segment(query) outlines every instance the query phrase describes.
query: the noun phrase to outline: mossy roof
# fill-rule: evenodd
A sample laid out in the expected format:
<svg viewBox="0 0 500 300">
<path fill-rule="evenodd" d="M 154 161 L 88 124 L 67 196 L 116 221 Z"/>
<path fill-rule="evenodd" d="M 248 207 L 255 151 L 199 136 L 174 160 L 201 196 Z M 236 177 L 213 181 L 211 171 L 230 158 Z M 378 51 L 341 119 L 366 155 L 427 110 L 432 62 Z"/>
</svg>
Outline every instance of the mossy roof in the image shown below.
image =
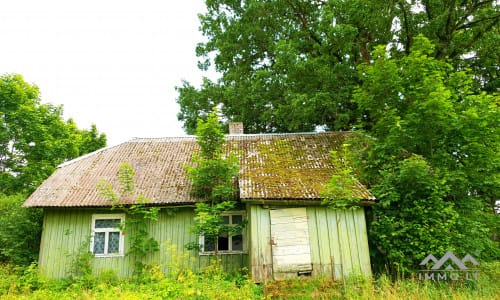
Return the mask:
<svg viewBox="0 0 500 300">
<path fill-rule="evenodd" d="M 186 175 L 185 165 L 190 163 L 192 154 L 199 149 L 194 136 L 185 137 L 142 139 L 136 139 L 83 156 L 60 165 L 57 169 L 25 202 L 25 207 L 91 207 L 110 206 L 109 201 L 98 193 L 96 186 L 103 179 L 118 187 L 117 172 L 122 161 L 130 163 L 134 168 L 137 194 L 141 193 L 150 199 L 152 204 L 166 205 L 171 204 L 191 204 L 201 200 L 189 194 L 192 186 Z M 258 200 L 256 201 L 303 201 L 320 200 L 320 192 L 336 171 L 336 167 L 331 159 L 330 152 L 339 149 L 350 133 L 344 132 L 329 132 L 323 133 L 268 134 L 252 135 L 236 135 L 227 137 L 227 150 L 235 152 L 240 160 L 240 171 L 238 176 L 239 196 L 242 201 Z M 375 199 L 364 186 L 358 184 L 354 194 L 365 200 Z"/>
</svg>

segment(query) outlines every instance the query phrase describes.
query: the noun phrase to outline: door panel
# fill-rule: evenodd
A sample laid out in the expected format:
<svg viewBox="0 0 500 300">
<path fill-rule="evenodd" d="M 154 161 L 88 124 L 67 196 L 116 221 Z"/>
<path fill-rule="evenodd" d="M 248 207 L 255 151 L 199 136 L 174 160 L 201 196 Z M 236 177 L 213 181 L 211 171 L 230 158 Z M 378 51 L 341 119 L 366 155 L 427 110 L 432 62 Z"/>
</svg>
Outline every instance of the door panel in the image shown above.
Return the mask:
<svg viewBox="0 0 500 300">
<path fill-rule="evenodd" d="M 307 219 L 306 208 L 287 208 L 281 209 L 270 210 L 271 232 L 271 239 L 273 262 L 273 272 L 275 279 L 281 279 L 285 277 L 297 276 L 299 272 L 308 272 L 312 271 L 311 253 L 309 241 L 309 232 Z"/>
</svg>

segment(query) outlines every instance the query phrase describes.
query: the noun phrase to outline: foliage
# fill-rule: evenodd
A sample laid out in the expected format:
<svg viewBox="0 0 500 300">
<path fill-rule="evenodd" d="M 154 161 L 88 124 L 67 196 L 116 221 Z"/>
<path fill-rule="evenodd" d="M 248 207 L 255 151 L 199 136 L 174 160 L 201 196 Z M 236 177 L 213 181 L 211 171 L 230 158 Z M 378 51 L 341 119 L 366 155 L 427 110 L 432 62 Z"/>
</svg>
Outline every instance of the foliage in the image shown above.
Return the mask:
<svg viewBox="0 0 500 300">
<path fill-rule="evenodd" d="M 224 232 L 232 233 L 242 229 L 237 226 L 233 227 L 225 225 L 222 216 L 223 213 L 234 208 L 237 204 L 234 200 L 236 195 L 236 189 L 234 180 L 239 171 L 238 161 L 235 155 L 231 153 L 227 154 L 224 152 L 225 138 L 219 123 L 216 108 L 208 116 L 206 121 L 199 119 L 197 129 L 197 142 L 200 147 L 200 151 L 194 155 L 192 161 L 193 165 L 186 166 L 188 177 L 192 182 L 193 186 L 191 191 L 193 195 L 200 197 L 209 203 L 199 202 L 196 204 L 195 215 L 195 224 L 192 231 L 199 236 L 204 236 L 206 239 L 215 241 L 215 255 L 217 255 L 218 243 L 217 237 Z M 199 245 L 188 244 L 187 248 L 199 248 Z"/>
<path fill-rule="evenodd" d="M 371 242 L 382 250 L 385 258 L 389 263 L 392 273 L 407 272 L 418 265 L 430 252 L 436 256 L 442 256 L 448 251 L 453 251 L 453 239 L 459 236 L 450 234 L 457 224 L 457 213 L 453 208 L 453 204 L 444 200 L 447 188 L 440 176 L 434 172 L 423 158 L 418 156 L 413 156 L 402 161 L 392 170 L 382 171 L 382 181 L 371 190 L 379 197 L 379 205 L 375 207 L 376 219 L 370 224 L 370 232 Z"/>
<path fill-rule="evenodd" d="M 231 153 L 227 154 L 224 152 L 225 138 L 218 121 L 217 111 L 215 109 L 208 117 L 206 121 L 199 119 L 197 129 L 197 142 L 201 150 L 192 157 L 192 165 L 186 165 L 189 179 L 193 182 L 193 187 L 191 193 L 196 196 L 204 198 L 212 202 L 230 201 L 234 199 L 235 193 L 234 180 L 239 170 L 238 161 L 235 155 Z"/>
<path fill-rule="evenodd" d="M 321 196 L 323 200 L 323 204 L 327 205 L 332 208 L 345 208 L 349 206 L 355 206 L 358 201 L 363 200 L 361 196 L 355 194 L 358 182 L 355 176 L 354 171 L 351 165 L 351 156 L 349 146 L 349 144 L 342 144 L 342 153 L 340 156 L 337 151 L 332 151 L 331 154 L 333 163 L 336 169 L 335 173 L 330 180 L 325 186 L 321 193 Z"/>
<path fill-rule="evenodd" d="M 427 281 L 422 282 L 412 279 L 391 281 L 388 277 L 383 275 L 372 280 L 353 277 L 339 282 L 318 278 L 301 278 L 275 282 L 271 281 L 260 285 L 255 284 L 250 281 L 232 277 L 225 274 L 213 276 L 209 271 L 198 274 L 191 273 L 174 277 L 166 276 L 154 267 L 149 274 L 149 280 L 140 283 L 135 281 L 114 279 L 109 281 L 107 275 L 103 277 L 94 277 L 90 286 L 83 286 L 76 282 L 69 282 L 65 280 L 49 281 L 39 277 L 36 268 L 19 269 L 6 265 L 0 265 L 0 299 L 145 299 L 305 299 L 489 299 L 496 299 L 498 294 L 498 279 L 490 276 L 494 271 L 481 272 L 478 283 L 468 282 L 438 283 Z M 490 266 L 498 273 L 498 266 Z"/>
<path fill-rule="evenodd" d="M 99 193 L 106 197 L 112 204 L 114 209 L 118 209 L 126 213 L 125 221 L 121 228 L 129 236 L 130 246 L 126 254 L 134 257 L 135 271 L 137 275 L 141 276 L 148 266 L 143 262 L 149 253 L 153 253 L 159 250 L 159 244 L 154 238 L 149 236 L 149 223 L 153 221 L 157 221 L 160 208 L 153 206 L 148 206 L 150 199 L 146 198 L 143 194 L 138 195 L 131 203 L 127 200 L 133 196 L 135 188 L 133 167 L 127 163 L 122 163 L 118 172 L 119 190 L 118 194 L 113 188 L 113 186 L 105 181 L 101 181 L 98 186 Z"/>
<path fill-rule="evenodd" d="M 92 277 L 92 260 L 94 259 L 94 255 L 89 251 L 90 239 L 87 241 L 82 243 L 79 248 L 77 253 L 71 253 L 72 259 L 70 269 L 70 274 L 71 280 L 75 281 L 86 282 L 91 281 Z"/>
<path fill-rule="evenodd" d="M 485 1 L 467 0 L 461 2 L 438 0 L 428 1 L 332 0 L 326 1 L 280 0 L 264 1 L 253 0 L 247 1 L 211 0 L 206 2 L 207 10 L 200 18 L 200 30 L 207 39 L 196 47 L 200 69 L 206 70 L 212 66 L 220 74 L 221 78 L 212 80 L 205 78 L 199 89 L 184 81 L 177 89 L 179 93 L 178 102 L 181 108 L 178 118 L 183 121 L 186 132 L 194 134 L 198 117 L 208 115 L 212 107 L 220 105 L 222 114 L 230 121 L 243 121 L 247 133 L 312 131 L 317 126 L 326 126 L 329 130 L 350 129 L 362 114 L 356 104 L 351 101 L 353 90 L 361 82 L 355 66 L 373 60 L 371 53 L 378 44 L 389 47 L 392 57 L 400 57 L 411 53 L 414 38 L 420 34 L 426 35 L 437 48 L 433 55 L 440 60 L 450 60 L 455 70 L 472 69 L 475 75 L 475 88 L 493 92 L 500 86 L 498 45 L 500 40 L 500 7 L 497 1 L 489 0 Z"/>
<path fill-rule="evenodd" d="M 500 197 L 500 133 L 498 126 L 500 115 L 498 94 L 475 91 L 473 87 L 473 75 L 466 70 L 456 72 L 451 64 L 434 58 L 435 49 L 428 39 L 419 36 L 414 39 L 410 54 L 402 57 L 391 57 L 384 47 L 379 47 L 374 51 L 372 63 L 361 65 L 358 69 L 363 82 L 354 94 L 354 100 L 364 112 L 364 117 L 360 119 L 360 126 L 368 132 L 371 138 L 367 139 L 367 151 L 359 152 L 358 162 L 363 165 L 363 182 L 371 187 L 381 204 L 373 210 L 375 220 L 370 227 L 371 241 L 375 242 L 375 249 L 387 254 L 391 266 L 398 264 L 403 269 L 416 267 L 415 262 L 426 253 L 443 254 L 444 248 L 453 249 L 462 256 L 468 252 L 484 259 L 496 259 L 500 253 L 498 243 L 490 238 L 497 233 L 489 231 L 499 219 L 493 213 L 493 202 Z"/>
<path fill-rule="evenodd" d="M 218 237 L 223 234 L 234 235 L 241 231 L 245 224 L 245 223 L 237 225 L 229 225 L 224 223 L 223 216 L 227 211 L 234 210 L 236 205 L 236 201 L 221 201 L 223 202 L 209 203 L 200 202 L 196 204 L 195 212 L 194 225 L 190 231 L 198 236 L 204 236 L 205 241 L 213 241 L 214 245 L 214 251 L 215 255 L 218 255 Z M 187 249 L 193 249 L 200 250 L 200 245 L 196 242 L 186 245 Z"/>
<path fill-rule="evenodd" d="M 25 199 L 25 195 L 30 193 L 55 170 L 56 166 L 64 161 L 98 149 L 106 145 L 106 136 L 98 132 L 94 124 L 89 131 L 78 129 L 75 123 L 70 119 L 66 121 L 62 119 L 63 112 L 62 107 L 41 103 L 39 90 L 37 86 L 25 82 L 21 75 L 13 74 L 0 75 L 0 224 L 0 261 L 7 261 L 17 264 L 25 265 L 37 260 L 42 226 L 42 210 L 20 208 Z"/>
<path fill-rule="evenodd" d="M 27 265 L 38 259 L 39 243 L 41 234 L 43 214 L 41 209 L 28 209 L 20 207 L 25 200 L 25 197 L 21 195 L 6 195 L 0 194 L 0 262 L 10 262 L 19 265 Z"/>
<path fill-rule="evenodd" d="M 105 146 L 106 138 L 104 134 L 99 134 L 94 124 L 90 131 L 78 129 L 73 120 L 64 121 L 62 117 L 63 113 L 62 107 L 41 103 L 39 88 L 26 82 L 20 75 L 7 75 L 0 76 L 0 183 L 0 193 L 13 194 L 23 192 L 31 192 L 54 171 L 56 166 L 66 160 L 74 158 Z"/>
</svg>

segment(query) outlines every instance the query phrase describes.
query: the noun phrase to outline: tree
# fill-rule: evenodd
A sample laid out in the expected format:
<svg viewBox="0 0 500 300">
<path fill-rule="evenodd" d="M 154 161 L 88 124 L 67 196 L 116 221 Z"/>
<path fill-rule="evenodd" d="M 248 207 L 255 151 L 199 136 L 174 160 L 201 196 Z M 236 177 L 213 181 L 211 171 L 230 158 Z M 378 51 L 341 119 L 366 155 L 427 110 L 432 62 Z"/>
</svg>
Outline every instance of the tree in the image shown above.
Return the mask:
<svg viewBox="0 0 500 300">
<path fill-rule="evenodd" d="M 261 1 L 253 0 L 245 1 L 207 0 L 207 12 L 200 17 L 201 30 L 209 41 L 199 44 L 196 50 L 201 60 L 198 67 L 208 69 L 212 63 L 221 76 L 218 80 L 214 81 L 205 78 L 199 89 L 186 82 L 177 88 L 179 95 L 177 100 L 181 108 L 178 118 L 183 121 L 185 130 L 191 134 L 195 133 L 197 118 L 208 114 L 213 106 L 220 106 L 222 114 L 230 121 L 242 121 L 248 133 L 312 131 L 316 126 L 323 126 L 330 130 L 350 130 L 362 114 L 357 105 L 351 101 L 354 89 L 361 81 L 356 71 L 356 65 L 372 61 L 371 53 L 376 45 L 387 45 L 393 57 L 400 57 L 411 53 L 413 38 L 422 33 L 427 36 L 437 46 L 433 56 L 440 60 L 450 60 L 455 70 L 473 69 L 476 90 L 494 91 L 500 87 L 499 58 L 496 48 L 500 41 L 500 7 L 496 1 L 465 0 L 460 2 L 439 0 L 427 1 L 382 1 L 378 0 L 326 1 L 283 0 Z"/>
<path fill-rule="evenodd" d="M 97 188 L 100 194 L 108 199 L 112 205 L 112 209 L 117 209 L 123 211 L 127 216 L 124 223 L 120 225 L 123 232 L 127 232 L 130 239 L 130 245 L 126 255 L 131 255 L 134 259 L 134 273 L 140 277 L 149 266 L 144 262 L 149 254 L 159 251 L 159 243 L 150 234 L 148 230 L 149 224 L 147 223 L 158 221 L 158 215 L 161 208 L 147 205 L 152 201 L 142 194 L 134 195 L 135 189 L 135 174 L 132 167 L 129 163 L 122 163 L 119 168 L 117 175 L 119 183 L 118 193 L 111 184 L 103 180 L 98 184 Z M 130 205 L 129 202 L 131 197 L 135 198 Z"/>
<path fill-rule="evenodd" d="M 21 75 L 8 74 L 0 77 L 0 183 L 0 192 L 11 194 L 22 192 L 28 193 L 32 191 L 53 172 L 56 166 L 64 161 L 98 149 L 106 145 L 106 138 L 104 134 L 99 134 L 95 126 L 92 126 L 91 131 L 78 129 L 73 120 L 64 121 L 62 117 L 63 111 L 61 106 L 41 103 L 39 88 L 26 82 Z"/>
<path fill-rule="evenodd" d="M 399 264 L 404 270 L 416 267 L 413 263 L 427 254 L 442 255 L 445 250 L 453 250 L 461 254 L 471 253 L 482 259 L 495 259 L 500 253 L 499 245 L 490 238 L 499 232 L 490 232 L 496 218 L 493 213 L 494 203 L 500 196 L 500 133 L 498 126 L 500 119 L 500 98 L 498 94 L 475 91 L 473 87 L 473 75 L 467 71 L 455 71 L 451 64 L 435 58 L 435 49 L 428 39 L 418 35 L 412 42 L 411 54 L 399 58 L 391 57 L 384 47 L 377 47 L 373 54 L 373 63 L 361 65 L 358 69 L 363 82 L 354 92 L 354 100 L 364 112 L 360 126 L 369 132 L 368 151 L 359 151 L 358 163 L 362 163 L 365 184 L 369 185 L 381 204 L 373 209 L 375 222 L 370 225 L 371 239 L 379 250 L 384 252 L 392 265 Z M 441 245 L 435 245 L 434 240 L 438 240 Z"/>
<path fill-rule="evenodd" d="M 0 229 L 0 262 L 9 262 L 18 265 L 28 265 L 32 262 L 38 260 L 38 256 L 42 227 L 41 225 L 43 217 L 42 209 L 27 209 L 20 207 L 26 198 L 21 195 L 8 195 L 0 194 Z"/>
<path fill-rule="evenodd" d="M 194 195 L 200 197 L 203 201 L 196 204 L 193 232 L 200 236 L 204 236 L 205 241 L 213 243 L 216 257 L 218 254 L 218 238 L 223 233 L 233 234 L 242 228 L 239 226 L 229 226 L 225 224 L 222 215 L 229 210 L 234 209 L 237 204 L 235 200 L 236 196 L 236 187 L 234 181 L 239 171 L 239 165 L 236 156 L 232 153 L 227 154 L 224 148 L 225 144 L 225 137 L 220 126 L 217 111 L 214 109 L 208 116 L 206 121 L 199 119 L 197 127 L 197 142 L 200 147 L 199 152 L 194 155 L 191 166 L 186 166 L 189 178 L 192 182 L 193 186 L 191 192 Z M 187 248 L 199 248 L 200 244 L 196 243 L 194 245 L 190 244 Z"/>
<path fill-rule="evenodd" d="M 78 128 L 72 119 L 64 121 L 62 117 L 63 112 L 62 107 L 41 103 L 39 88 L 24 81 L 21 75 L 13 74 L 0 75 L 0 221 L 2 225 L 0 231 L 0 260 L 7 261 L 17 264 L 28 264 L 38 258 L 39 245 L 43 218 L 41 209 L 30 209 L 20 208 L 27 195 L 31 192 L 54 171 L 57 165 L 65 161 L 106 146 L 106 136 L 98 132 L 94 124 L 90 130 L 83 130 Z"/>
</svg>

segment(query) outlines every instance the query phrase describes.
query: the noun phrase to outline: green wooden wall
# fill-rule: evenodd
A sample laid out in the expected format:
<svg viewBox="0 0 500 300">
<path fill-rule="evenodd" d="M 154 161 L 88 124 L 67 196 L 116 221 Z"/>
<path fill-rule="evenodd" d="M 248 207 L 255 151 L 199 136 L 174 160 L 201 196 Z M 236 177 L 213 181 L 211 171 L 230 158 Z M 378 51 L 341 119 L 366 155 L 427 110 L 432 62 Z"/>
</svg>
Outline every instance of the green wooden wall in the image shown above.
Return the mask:
<svg viewBox="0 0 500 300">
<path fill-rule="evenodd" d="M 42 273 L 49 278 L 63 278 L 70 274 L 72 264 L 75 260 L 79 252 L 89 250 L 88 244 L 91 232 L 92 214 L 118 213 L 118 211 L 87 209 L 62 209 L 45 209 L 44 221 L 39 261 Z M 160 212 L 159 221 L 150 224 L 150 231 L 152 235 L 160 244 L 160 250 L 147 258 L 146 263 L 160 265 L 166 274 L 176 267 L 190 268 L 195 272 L 209 265 L 214 256 L 207 255 L 201 255 L 195 250 L 188 251 L 183 247 L 190 242 L 197 241 L 197 237 L 189 232 L 193 221 L 194 213 L 192 208 L 180 208 L 170 216 L 165 209 Z M 105 270 L 112 270 L 120 277 L 131 276 L 133 269 L 134 257 L 126 256 L 122 257 L 93 258 L 92 267 L 96 275 Z M 224 269 L 228 271 L 236 271 L 244 267 L 248 267 L 248 254 L 226 254 L 220 256 Z M 126 233 L 125 238 L 125 253 L 130 245 Z"/>
<path fill-rule="evenodd" d="M 353 274 L 371 275 L 364 209 L 360 208 L 343 210 L 335 210 L 320 206 L 307 206 L 307 216 L 313 269 L 312 276 L 320 276 L 336 279 Z M 69 275 L 72 263 L 80 251 L 89 251 L 88 243 L 91 232 L 92 215 L 99 213 L 116 213 L 117 211 L 86 209 L 45 209 L 45 213 L 39 261 L 42 273 L 51 278 L 61 278 Z M 188 268 L 197 271 L 209 265 L 214 258 L 209 255 L 201 255 L 195 250 L 185 250 L 184 245 L 190 242 L 197 241 L 197 237 L 189 232 L 193 222 L 194 213 L 192 208 L 180 208 L 170 216 L 165 209 L 161 211 L 159 221 L 150 225 L 150 232 L 161 245 L 161 249 L 147 258 L 146 263 L 160 265 L 165 273 L 177 267 Z M 273 279 L 270 221 L 269 207 L 248 204 L 247 209 L 248 220 L 246 241 L 249 254 L 240 254 L 220 255 L 225 271 L 236 271 L 244 267 L 249 267 L 254 281 L 259 282 Z M 112 270 L 120 277 L 131 276 L 133 269 L 134 257 L 93 258 L 92 265 L 95 275 L 105 270 Z M 129 242 L 125 234 L 125 252 L 129 246 Z"/>
<path fill-rule="evenodd" d="M 307 213 L 312 265 L 313 270 L 311 276 L 316 277 L 323 277 L 335 279 L 339 279 L 345 276 L 360 274 L 371 277 L 371 271 L 364 209 L 360 208 L 340 210 L 336 210 L 321 206 L 307 206 Z M 248 205 L 249 225 L 250 257 L 250 267 L 253 280 L 257 282 L 261 282 L 273 279 L 271 238 L 270 225 L 270 208 L 259 205 Z"/>
</svg>

